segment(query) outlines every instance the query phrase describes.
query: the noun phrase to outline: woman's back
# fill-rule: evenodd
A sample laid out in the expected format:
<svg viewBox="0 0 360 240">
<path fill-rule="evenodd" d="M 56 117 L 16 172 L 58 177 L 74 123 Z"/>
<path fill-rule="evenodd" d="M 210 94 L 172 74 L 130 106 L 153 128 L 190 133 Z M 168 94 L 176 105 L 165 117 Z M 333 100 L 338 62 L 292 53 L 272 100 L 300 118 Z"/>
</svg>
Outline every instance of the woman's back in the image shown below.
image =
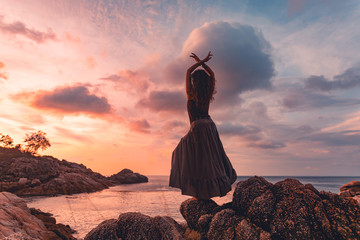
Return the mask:
<svg viewBox="0 0 360 240">
<path fill-rule="evenodd" d="M 198 106 L 197 106 L 195 101 L 191 99 L 187 101 L 187 109 L 190 121 L 190 123 L 191 123 L 196 120 L 203 119 L 209 119 L 210 117 L 208 113 L 209 107 L 209 103 L 204 105 Z"/>
</svg>

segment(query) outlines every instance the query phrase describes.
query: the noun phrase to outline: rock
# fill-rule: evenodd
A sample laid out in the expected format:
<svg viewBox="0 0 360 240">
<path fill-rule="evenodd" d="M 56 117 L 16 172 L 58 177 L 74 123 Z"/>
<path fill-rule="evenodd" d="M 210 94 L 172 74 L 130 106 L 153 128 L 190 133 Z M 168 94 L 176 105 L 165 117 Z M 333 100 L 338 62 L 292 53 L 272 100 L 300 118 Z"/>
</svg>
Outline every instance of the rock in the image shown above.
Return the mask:
<svg viewBox="0 0 360 240">
<path fill-rule="evenodd" d="M 251 178 L 247 180 L 237 183 L 233 196 L 233 206 L 235 210 L 239 213 L 247 213 L 248 210 L 252 203 L 254 199 L 258 197 L 272 188 L 272 184 L 268 182 L 263 178 L 261 177 L 256 176 Z"/>
<path fill-rule="evenodd" d="M 281 240 L 290 239 L 334 239 L 338 240 L 353 239 L 360 239 L 360 207 L 357 201 L 352 198 L 341 197 L 337 194 L 317 190 L 310 184 L 304 185 L 295 179 L 286 179 L 275 184 L 271 184 L 261 177 L 253 177 L 237 184 L 232 202 L 219 206 L 213 200 L 198 200 L 194 198 L 186 200 L 181 204 L 180 211 L 187 223 L 187 228 L 178 224 L 172 219 L 168 217 L 157 217 L 153 218 L 139 213 L 122 213 L 117 220 L 113 219 L 103 223 L 89 233 L 85 239 L 197 239 L 209 239 L 264 240 L 277 239 Z"/>
<path fill-rule="evenodd" d="M 148 178 L 145 176 L 138 173 L 134 173 L 132 170 L 128 169 L 123 169 L 123 170 L 116 174 L 112 175 L 109 178 L 108 176 L 108 180 L 112 181 L 115 184 L 130 184 L 139 183 L 148 182 Z"/>
<path fill-rule="evenodd" d="M 360 207 L 357 201 L 352 198 L 344 198 L 334 193 L 319 191 L 309 184 L 305 186 L 295 179 L 286 179 L 275 184 L 271 184 L 261 177 L 254 177 L 238 183 L 234 193 L 232 205 L 228 203 L 222 206 L 217 206 L 192 199 L 187 200 L 181 204 L 181 211 L 190 228 L 198 230 L 203 238 L 212 239 L 252 239 L 256 240 L 267 239 L 360 239 Z"/>
<path fill-rule="evenodd" d="M 57 224 L 54 218 L 51 218 L 49 222 L 40 220 L 44 217 L 37 218 L 40 214 L 49 218 L 48 214 L 38 211 L 34 214 L 27 206 L 24 200 L 11 193 L 5 192 L 0 192 L 0 239 L 47 239 L 51 240 L 62 239 L 76 239 L 71 235 L 71 230 L 63 225 Z M 52 227 L 48 228 L 51 224 Z M 64 226 L 66 230 L 61 226 Z"/>
<path fill-rule="evenodd" d="M 316 194 L 319 195 L 319 191 L 311 184 L 305 184 L 305 188 L 310 190 Z"/>
<path fill-rule="evenodd" d="M 101 223 L 95 228 L 90 231 L 85 237 L 84 239 L 87 240 L 96 240 L 103 239 L 112 240 L 116 240 L 120 239 L 117 236 L 116 230 L 117 228 L 117 220 L 115 219 L 108 219 L 110 220 L 106 220 Z"/>
<path fill-rule="evenodd" d="M 353 199 L 357 201 L 360 206 L 360 195 L 356 195 L 358 196 L 354 196 Z"/>
<path fill-rule="evenodd" d="M 225 209 L 215 214 L 215 216 L 213 217 L 209 227 L 209 230 L 207 234 L 207 238 L 210 240 L 227 239 L 234 239 L 235 237 L 235 228 L 237 224 L 244 218 L 236 215 L 234 210 L 229 209 Z"/>
<path fill-rule="evenodd" d="M 321 203 L 321 198 L 312 191 L 304 187 L 298 180 L 292 179 L 286 179 L 286 180 L 279 182 L 274 185 L 274 190 L 277 200 L 272 222 L 271 232 L 275 238 L 284 239 L 324 239 L 325 235 L 321 234 L 319 236 L 320 230 L 315 218 L 313 210 L 317 207 L 317 203 Z"/>
<path fill-rule="evenodd" d="M 339 193 L 340 198 L 341 197 L 354 197 L 355 195 L 355 193 L 349 190 L 346 190 Z"/>
<path fill-rule="evenodd" d="M 255 239 L 264 240 L 269 240 L 272 238 L 271 237 L 270 233 L 265 231 L 253 224 L 249 221 L 247 219 L 243 219 L 236 225 L 235 230 L 235 235 L 236 233 L 235 239 L 244 240 L 251 240 Z"/>
<path fill-rule="evenodd" d="M 65 160 L 61 161 L 50 156 L 35 156 L 28 153 L 23 153 L 17 149 L 5 148 L 0 147 L 0 191 L 6 191 L 14 193 L 20 196 L 50 196 L 62 194 L 72 194 L 99 191 L 114 185 L 125 183 L 146 182 L 149 180 L 145 176 L 135 173 L 128 169 L 125 169 L 112 177 L 113 180 L 93 171 L 82 164 L 73 163 Z"/>
<path fill-rule="evenodd" d="M 105 239 L 114 240 L 121 239 L 125 240 L 138 239 L 148 240 L 157 239 L 170 239 L 179 240 L 183 239 L 182 235 L 184 230 L 176 221 L 169 217 L 155 216 L 157 217 L 152 218 L 146 215 L 139 213 L 130 212 L 126 213 L 120 214 L 117 220 L 113 219 L 107 220 L 102 223 L 92 230 L 86 235 L 85 240 Z"/>
<path fill-rule="evenodd" d="M 70 228 L 70 226 L 59 223 L 57 225 L 56 220 L 52 215 L 53 214 L 42 212 L 41 210 L 33 208 L 30 208 L 30 210 L 31 214 L 35 216 L 43 222 L 47 230 L 54 232 L 61 239 L 65 240 L 76 239 L 71 235 L 76 232 Z"/>
<path fill-rule="evenodd" d="M 346 190 L 356 193 L 359 193 L 360 195 L 360 181 L 353 181 L 349 183 L 344 185 L 341 187 L 340 188 L 341 193 L 343 191 L 348 191 Z M 356 195 L 358 194 L 354 194 Z"/>
<path fill-rule="evenodd" d="M 41 183 L 41 181 L 40 180 L 36 178 L 37 179 L 33 179 L 31 182 L 31 185 L 34 186 L 40 185 Z"/>
<path fill-rule="evenodd" d="M 180 211 L 182 215 L 186 221 L 190 229 L 197 230 L 198 228 L 198 222 L 199 218 L 203 215 L 212 213 L 214 209 L 215 208 L 219 206 L 212 200 L 198 200 L 194 198 L 190 198 L 182 203 L 180 207 Z"/>
<path fill-rule="evenodd" d="M 353 181 L 340 187 L 340 191 L 341 191 L 339 194 L 340 197 L 348 198 L 352 198 L 358 202 L 360 206 L 360 181 Z"/>
<path fill-rule="evenodd" d="M 200 217 L 197 224 L 198 230 L 202 237 L 205 238 L 206 238 L 207 233 L 209 230 L 210 224 L 214 215 L 212 214 L 205 214 Z"/>
<path fill-rule="evenodd" d="M 20 178 L 18 182 L 20 184 L 26 184 L 30 181 L 26 178 Z"/>
<path fill-rule="evenodd" d="M 159 231 L 161 236 L 161 239 L 168 239 L 179 240 L 183 239 L 182 235 L 184 234 L 185 230 L 184 228 L 173 219 L 171 217 L 165 216 L 157 216 L 152 219 L 152 221 L 155 226 Z"/>
<path fill-rule="evenodd" d="M 276 200 L 275 196 L 271 190 L 268 190 L 262 194 L 254 199 L 249 207 L 246 215 L 251 219 L 251 221 L 260 227 L 268 231 L 270 231 L 270 224 L 273 217 L 274 211 L 274 207 Z"/>
</svg>

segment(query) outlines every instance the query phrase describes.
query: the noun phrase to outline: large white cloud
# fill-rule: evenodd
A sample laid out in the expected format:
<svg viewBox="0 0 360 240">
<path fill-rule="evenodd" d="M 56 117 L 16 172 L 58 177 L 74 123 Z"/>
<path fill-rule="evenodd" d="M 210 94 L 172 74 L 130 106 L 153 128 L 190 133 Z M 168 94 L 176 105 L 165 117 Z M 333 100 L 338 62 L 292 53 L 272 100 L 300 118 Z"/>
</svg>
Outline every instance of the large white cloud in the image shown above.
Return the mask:
<svg viewBox="0 0 360 240">
<path fill-rule="evenodd" d="M 270 54 L 271 48 L 270 44 L 264 37 L 262 32 L 248 25 L 244 25 L 236 23 L 220 21 L 205 24 L 199 28 L 193 30 L 184 44 L 181 56 L 168 65 L 167 72 L 174 83 L 183 83 L 186 69 L 192 64 L 192 59 L 188 58 L 191 52 L 197 53 L 201 59 L 211 50 L 214 56 L 209 64 L 215 72 L 216 76 L 218 93 L 215 97 L 221 102 L 229 103 L 235 101 L 239 94 L 245 91 L 257 89 L 269 89 L 271 86 L 271 78 L 275 75 L 274 65 Z"/>
</svg>

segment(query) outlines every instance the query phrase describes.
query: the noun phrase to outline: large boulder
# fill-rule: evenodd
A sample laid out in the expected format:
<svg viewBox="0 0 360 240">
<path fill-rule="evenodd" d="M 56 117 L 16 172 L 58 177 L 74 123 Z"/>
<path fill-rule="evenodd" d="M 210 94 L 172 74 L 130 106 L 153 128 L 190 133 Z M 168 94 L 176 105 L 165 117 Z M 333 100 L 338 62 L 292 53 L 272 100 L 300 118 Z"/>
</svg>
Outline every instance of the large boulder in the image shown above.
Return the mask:
<svg viewBox="0 0 360 240">
<path fill-rule="evenodd" d="M 239 182 L 236 186 L 233 196 L 233 206 L 235 210 L 239 213 L 247 213 L 254 200 L 272 188 L 272 184 L 267 181 L 264 178 L 256 176 L 251 178 L 247 180 Z"/>
<path fill-rule="evenodd" d="M 194 198 L 190 198 L 182 203 L 180 207 L 180 211 L 182 215 L 186 221 L 190 229 L 197 230 L 198 228 L 198 223 L 199 219 L 202 215 L 209 214 L 213 213 L 213 211 L 218 205 L 212 200 L 199 200 Z"/>
<path fill-rule="evenodd" d="M 350 191 L 355 193 L 359 193 L 360 195 L 360 181 L 353 181 L 349 183 L 344 185 L 341 187 L 340 188 L 341 193 L 343 191 Z"/>
<path fill-rule="evenodd" d="M 110 240 L 121 239 L 125 240 L 140 239 L 146 240 L 161 239 L 170 239 L 179 240 L 183 239 L 182 235 L 184 230 L 176 221 L 169 217 L 157 216 L 153 218 L 143 214 L 135 212 L 129 212 L 127 213 L 120 214 L 117 220 L 113 219 L 107 220 L 98 225 L 97 227 L 92 230 L 85 236 L 85 240 L 91 240 L 106 239 Z"/>
<path fill-rule="evenodd" d="M 353 181 L 340 187 L 340 191 L 339 196 L 347 198 L 352 198 L 356 200 L 359 204 L 360 206 L 360 181 Z"/>
<path fill-rule="evenodd" d="M 139 183 L 148 182 L 148 178 L 145 176 L 138 173 L 134 173 L 132 170 L 124 168 L 123 170 L 116 174 L 111 175 L 108 179 L 115 184 L 130 184 Z"/>
<path fill-rule="evenodd" d="M 75 239 L 72 235 L 72 230 L 67 226 L 60 224 L 56 224 L 56 220 L 52 218 L 50 214 L 44 213 L 39 210 L 33 209 L 29 209 L 26 204 L 25 200 L 22 199 L 11 193 L 5 192 L 0 192 L 0 239 L 41 239 L 56 240 L 61 239 L 65 240 L 70 239 Z"/>
<path fill-rule="evenodd" d="M 207 234 L 207 238 L 210 240 L 225 239 L 234 239 L 235 237 L 235 226 L 244 218 L 236 215 L 234 210 L 228 209 L 224 209 L 216 214 L 212 219 L 212 220 L 209 226 L 209 230 Z"/>
</svg>

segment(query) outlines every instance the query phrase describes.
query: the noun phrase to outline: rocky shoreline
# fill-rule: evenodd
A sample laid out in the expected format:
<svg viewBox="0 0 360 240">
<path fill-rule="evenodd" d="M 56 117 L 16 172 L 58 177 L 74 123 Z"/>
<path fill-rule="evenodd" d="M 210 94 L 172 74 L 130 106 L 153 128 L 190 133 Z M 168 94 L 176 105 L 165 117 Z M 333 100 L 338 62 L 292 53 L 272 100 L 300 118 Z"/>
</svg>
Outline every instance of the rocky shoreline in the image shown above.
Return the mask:
<svg viewBox="0 0 360 240">
<path fill-rule="evenodd" d="M 148 182 L 148 178 L 138 173 L 135 173 L 128 169 L 124 169 L 118 173 L 108 177 L 102 175 L 93 171 L 82 164 L 75 163 L 64 160 L 59 160 L 51 156 L 37 156 L 12 148 L 0 148 L 0 191 L 5 191 L 13 193 L 19 196 L 45 196 L 64 195 L 99 191 L 115 185 Z"/>
<path fill-rule="evenodd" d="M 303 184 L 295 179 L 287 179 L 273 184 L 260 177 L 255 176 L 243 181 L 238 182 L 234 191 L 232 201 L 220 206 L 212 200 L 199 200 L 191 198 L 183 202 L 180 207 L 180 211 L 186 222 L 180 224 L 170 217 L 166 216 L 158 216 L 152 217 L 136 212 L 121 213 L 117 219 L 109 219 L 101 223 L 86 235 L 85 240 L 106 239 L 110 240 L 114 239 L 196 239 L 200 240 L 231 239 L 267 240 L 276 239 L 360 239 L 360 207 L 358 202 L 352 197 L 317 190 L 310 184 Z M 0 239 L 4 236 L 16 236 L 8 239 L 18 239 L 15 237 L 33 234 L 40 234 L 41 238 L 34 239 L 74 239 L 70 227 L 59 224 L 48 214 L 35 209 L 27 209 L 24 200 L 10 193 L 0 193 L 0 209 L 2 218 L 0 224 Z M 11 204 L 17 207 L 22 206 L 22 211 L 9 214 L 9 209 L 14 208 Z M 36 227 L 29 227 L 28 220 L 33 222 Z M 23 218 L 24 212 L 31 215 Z M 352 194 L 358 193 L 352 188 Z M 11 216 L 5 220 L 3 216 Z M 16 226 L 12 225 L 14 222 L 18 222 Z M 42 221 L 33 220 L 34 217 Z M 4 222 L 9 224 L 4 226 Z M 52 236 L 51 238 L 43 236 Z"/>
<path fill-rule="evenodd" d="M 223 239 L 247 239 L 251 240 L 286 239 L 360 239 L 360 207 L 357 201 L 350 197 L 346 197 L 336 194 L 317 190 L 310 184 L 303 185 L 297 179 L 286 179 L 275 184 L 270 183 L 261 177 L 253 177 L 238 183 L 234 192 L 232 201 L 219 207 L 213 200 L 199 200 L 192 198 L 185 201 L 181 204 L 180 211 L 188 225 L 180 225 L 172 218 L 165 216 L 150 217 L 139 213 L 123 213 L 116 219 L 107 220 L 103 222 L 87 234 L 84 240 L 107 239 L 196 239 L 208 240 Z"/>
<path fill-rule="evenodd" d="M 71 235 L 75 232 L 68 226 L 56 223 L 56 220 L 49 213 L 45 213 L 37 209 L 27 207 L 25 200 L 11 193 L 5 192 L 0 192 L 0 239 L 24 239 L 31 240 L 40 239 L 55 240 L 59 239 L 68 240 L 77 239 Z"/>
<path fill-rule="evenodd" d="M 287 179 L 273 184 L 260 177 L 255 176 L 237 183 L 233 196 L 232 201 L 220 206 L 212 200 L 199 200 L 192 198 L 183 202 L 180 207 L 180 211 L 187 223 L 181 225 L 169 216 L 158 216 L 152 217 L 139 213 L 129 212 L 120 214 L 118 218 L 104 221 L 86 235 L 85 240 L 100 239 L 197 239 L 201 240 L 230 239 L 247 239 L 251 240 L 284 239 L 360 239 L 360 182 L 356 181 L 345 185 L 340 188 L 341 192 L 337 194 L 317 190 L 310 184 L 304 185 L 295 179 Z M 49 214 L 36 209 L 29 209 L 24 200 L 17 196 L 48 196 L 98 191 L 119 184 L 129 184 L 148 181 L 147 177 L 127 169 L 108 177 L 95 172 L 81 164 L 73 163 L 48 156 L 36 156 L 13 149 L 0 148 L 0 220 L 0 239 L 75 239 L 73 235 L 74 231 L 68 226 L 57 224 L 55 219 Z"/>
</svg>

